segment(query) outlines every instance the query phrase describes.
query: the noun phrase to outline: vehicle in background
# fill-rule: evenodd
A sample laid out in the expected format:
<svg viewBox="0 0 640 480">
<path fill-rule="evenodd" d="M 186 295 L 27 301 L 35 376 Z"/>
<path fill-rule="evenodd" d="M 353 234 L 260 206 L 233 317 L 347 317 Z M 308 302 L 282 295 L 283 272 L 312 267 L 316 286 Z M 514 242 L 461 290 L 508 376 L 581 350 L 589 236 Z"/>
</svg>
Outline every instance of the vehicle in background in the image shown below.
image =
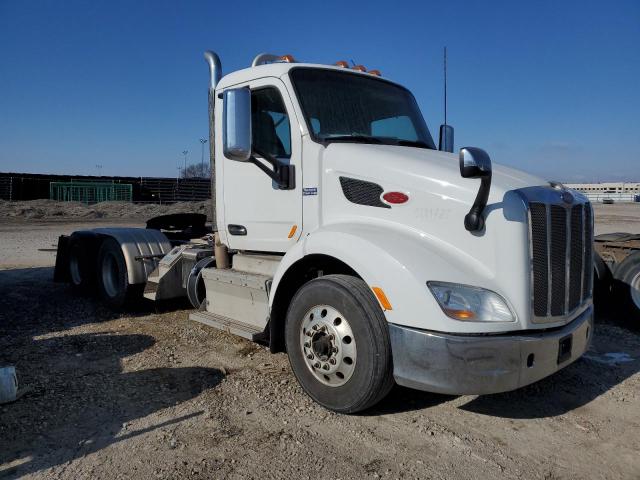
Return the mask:
<svg viewBox="0 0 640 480">
<path fill-rule="evenodd" d="M 599 235 L 594 238 L 595 254 L 595 281 L 594 294 L 597 306 L 605 311 L 612 309 L 622 323 L 634 329 L 640 330 L 640 235 L 627 233 L 611 233 Z"/>
<path fill-rule="evenodd" d="M 453 154 L 453 127 L 442 124 L 437 148 L 412 94 L 406 88 L 362 66 L 297 63 L 290 55 L 258 54 L 250 67 L 222 77 L 220 60 L 214 52 L 204 54 L 210 68 L 209 103 L 211 166 L 214 173 L 215 234 L 207 233 L 199 218 L 153 220 L 147 229 L 101 228 L 76 232 L 60 239 L 56 276 L 86 291 L 97 290 L 106 303 L 117 309 L 145 297 L 153 301 L 187 295 L 196 309 L 189 318 L 286 352 L 295 375 L 307 394 L 326 408 L 345 413 L 361 411 L 381 400 L 395 383 L 427 391 L 451 394 L 486 394 L 512 390 L 544 378 L 578 359 L 587 349 L 593 336 L 593 211 L 588 199 L 556 182 L 550 182 L 504 166 L 493 165 L 487 152 L 468 146 Z"/>
</svg>

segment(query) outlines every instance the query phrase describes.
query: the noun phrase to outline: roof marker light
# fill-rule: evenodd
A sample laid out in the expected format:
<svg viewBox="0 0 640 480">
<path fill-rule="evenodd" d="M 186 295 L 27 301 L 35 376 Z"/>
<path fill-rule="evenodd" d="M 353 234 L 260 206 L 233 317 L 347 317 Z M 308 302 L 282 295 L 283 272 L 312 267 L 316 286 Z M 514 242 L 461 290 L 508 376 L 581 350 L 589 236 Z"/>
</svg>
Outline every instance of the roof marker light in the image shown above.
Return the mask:
<svg viewBox="0 0 640 480">
<path fill-rule="evenodd" d="M 338 66 L 343 68 L 347 68 L 349 67 L 348 62 L 341 60 L 342 61 L 338 61 L 333 65 Z"/>
<path fill-rule="evenodd" d="M 281 61 L 288 63 L 296 63 L 296 62 L 293 56 L 289 54 L 285 54 L 287 55 L 282 55 L 280 58 Z"/>
<path fill-rule="evenodd" d="M 358 71 L 363 72 L 367 72 L 367 70 L 365 66 L 361 65 L 356 65 L 352 67 L 352 69 Z"/>
<path fill-rule="evenodd" d="M 382 199 L 386 202 L 390 204 L 402 204 L 406 203 L 409 199 L 408 195 L 402 192 L 394 191 L 390 191 L 392 192 L 387 192 L 382 195 Z"/>
<path fill-rule="evenodd" d="M 373 70 L 369 70 L 369 74 L 377 76 L 381 76 L 381 74 L 380 70 L 374 69 Z"/>
</svg>

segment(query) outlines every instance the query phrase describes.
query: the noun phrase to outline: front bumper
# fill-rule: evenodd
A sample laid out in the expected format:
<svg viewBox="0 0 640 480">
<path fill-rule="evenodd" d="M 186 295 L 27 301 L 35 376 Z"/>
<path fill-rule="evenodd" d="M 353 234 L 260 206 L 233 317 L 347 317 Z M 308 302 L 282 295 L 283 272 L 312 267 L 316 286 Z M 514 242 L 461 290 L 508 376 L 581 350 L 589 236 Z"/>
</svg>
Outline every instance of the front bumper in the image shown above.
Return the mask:
<svg viewBox="0 0 640 480">
<path fill-rule="evenodd" d="M 593 333 L 593 307 L 591 306 L 562 328 L 539 332 L 524 332 L 520 334 L 464 335 L 454 335 L 420 330 L 389 324 L 394 367 L 394 376 L 397 384 L 425 391 L 456 395 L 497 393 L 516 389 L 537 381 L 565 367 L 580 357 L 589 347 Z M 569 336 L 571 345 L 570 352 L 566 351 Z M 559 352 L 561 340 L 565 349 Z"/>
</svg>

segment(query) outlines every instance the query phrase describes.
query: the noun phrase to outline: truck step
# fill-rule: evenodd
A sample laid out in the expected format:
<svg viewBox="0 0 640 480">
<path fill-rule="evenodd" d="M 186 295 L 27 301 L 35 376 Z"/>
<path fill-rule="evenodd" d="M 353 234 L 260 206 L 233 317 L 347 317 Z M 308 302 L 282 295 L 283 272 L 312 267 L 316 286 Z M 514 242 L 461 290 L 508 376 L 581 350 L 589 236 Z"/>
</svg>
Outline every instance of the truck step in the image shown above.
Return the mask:
<svg viewBox="0 0 640 480">
<path fill-rule="evenodd" d="M 158 288 L 159 280 L 157 275 L 154 277 L 150 275 L 147 279 L 147 281 L 145 285 L 143 294 L 145 298 L 155 301 L 156 299 L 156 293 Z M 153 272 L 155 273 L 157 271 L 157 270 Z"/>
<path fill-rule="evenodd" d="M 206 311 L 198 311 L 190 314 L 189 319 L 224 331 L 247 339 L 253 341 L 260 339 L 263 331 L 256 326 L 231 319 L 227 317 Z"/>
</svg>

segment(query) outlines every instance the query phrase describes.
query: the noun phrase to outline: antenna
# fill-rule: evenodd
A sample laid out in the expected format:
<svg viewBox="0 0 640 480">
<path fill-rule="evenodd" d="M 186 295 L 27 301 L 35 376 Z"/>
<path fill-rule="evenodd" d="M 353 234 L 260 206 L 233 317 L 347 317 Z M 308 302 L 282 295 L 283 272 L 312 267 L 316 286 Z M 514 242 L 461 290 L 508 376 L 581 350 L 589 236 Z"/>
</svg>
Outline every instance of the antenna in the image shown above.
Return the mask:
<svg viewBox="0 0 640 480">
<path fill-rule="evenodd" d="M 447 48 L 445 45 L 444 50 L 444 64 L 443 62 L 444 70 L 444 123 L 446 126 L 447 122 Z"/>
<path fill-rule="evenodd" d="M 439 138 L 439 150 L 451 153 L 453 152 L 454 140 L 454 129 L 447 124 L 447 46 L 444 47 L 443 58 L 444 82 L 444 124 L 440 125 Z"/>
</svg>

